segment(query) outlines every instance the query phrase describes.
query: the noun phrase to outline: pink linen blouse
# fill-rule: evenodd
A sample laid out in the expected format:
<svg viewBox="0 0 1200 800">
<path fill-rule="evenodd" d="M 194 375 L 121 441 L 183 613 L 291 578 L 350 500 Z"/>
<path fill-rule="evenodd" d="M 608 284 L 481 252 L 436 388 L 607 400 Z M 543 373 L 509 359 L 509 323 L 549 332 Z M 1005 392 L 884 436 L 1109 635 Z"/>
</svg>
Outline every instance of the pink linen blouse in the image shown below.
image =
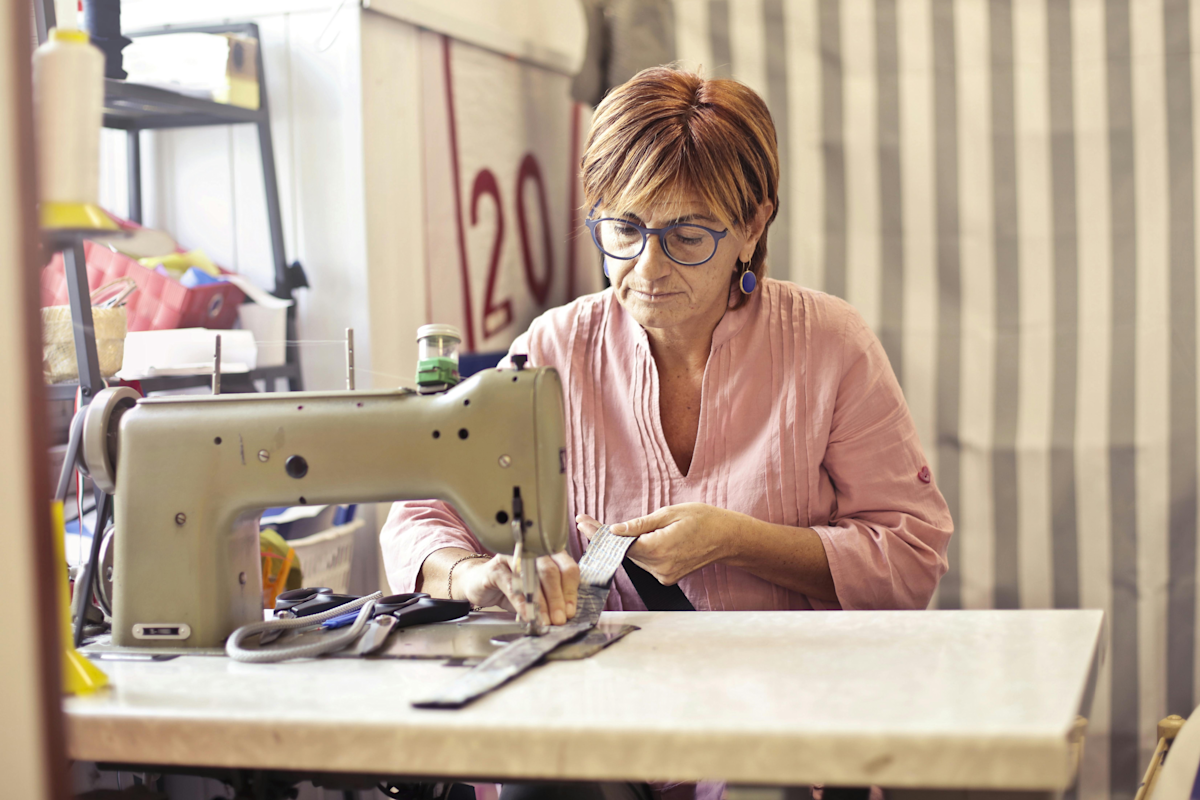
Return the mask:
<svg viewBox="0 0 1200 800">
<path fill-rule="evenodd" d="M 658 373 L 645 331 L 625 312 L 609 289 L 544 313 L 512 344 L 509 353 L 526 353 L 532 365 L 556 367 L 562 377 L 567 423 L 570 554 L 578 561 L 587 544 L 572 521 L 579 512 L 609 523 L 627 521 L 672 504 L 700 501 L 778 524 L 813 528 L 821 538 L 834 580 L 837 602 L 825 602 L 774 584 L 738 568 L 715 562 L 682 578 L 679 585 L 697 610 L 880 609 L 924 609 L 947 566 L 946 551 L 953 527 L 949 511 L 929 471 L 912 419 L 882 346 L 858 313 L 843 299 L 767 278 L 743 308 L 728 311 L 716 328 L 703 380 L 701 416 L 691 467 L 684 476 L 669 452 L 660 422 Z M 452 508 L 441 501 L 396 502 L 380 534 L 391 591 L 413 592 L 423 561 L 435 550 L 452 546 L 479 553 L 481 546 Z M 611 610 L 645 610 L 625 571 L 619 570 L 606 607 Z"/>
</svg>

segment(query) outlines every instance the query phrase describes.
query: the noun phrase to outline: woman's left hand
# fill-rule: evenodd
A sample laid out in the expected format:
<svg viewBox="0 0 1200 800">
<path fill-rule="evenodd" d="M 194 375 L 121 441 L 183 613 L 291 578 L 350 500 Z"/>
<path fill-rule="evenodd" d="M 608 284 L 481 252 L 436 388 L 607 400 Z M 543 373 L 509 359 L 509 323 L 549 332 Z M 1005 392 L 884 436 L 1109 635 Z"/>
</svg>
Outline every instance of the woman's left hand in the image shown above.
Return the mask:
<svg viewBox="0 0 1200 800">
<path fill-rule="evenodd" d="M 665 507 L 646 516 L 611 525 L 610 532 L 616 535 L 640 537 L 627 551 L 631 559 L 665 585 L 674 585 L 684 576 L 728 556 L 737 513 L 700 503 L 687 503 Z M 578 515 L 576 519 L 580 532 L 590 541 L 602 524 L 588 515 Z"/>
</svg>

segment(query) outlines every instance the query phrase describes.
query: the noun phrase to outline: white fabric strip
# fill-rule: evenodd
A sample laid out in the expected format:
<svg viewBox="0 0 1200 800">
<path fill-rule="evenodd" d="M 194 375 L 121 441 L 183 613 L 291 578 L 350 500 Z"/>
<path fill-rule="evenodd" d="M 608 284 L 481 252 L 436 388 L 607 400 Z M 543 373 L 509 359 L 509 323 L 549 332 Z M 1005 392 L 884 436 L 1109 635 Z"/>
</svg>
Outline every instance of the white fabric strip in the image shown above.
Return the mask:
<svg viewBox="0 0 1200 800">
<path fill-rule="evenodd" d="M 1157 742 L 1157 723 L 1166 708 L 1168 511 L 1170 500 L 1168 468 L 1170 359 L 1169 230 L 1166 97 L 1164 69 L 1163 8 L 1161 0 L 1143 0 L 1130 10 L 1135 162 L 1137 244 L 1136 379 L 1138 622 L 1140 749 L 1139 765 L 1147 763 Z"/>
<path fill-rule="evenodd" d="M 788 159 L 789 174 L 781 177 L 781 187 L 787 197 L 781 196 L 781 208 L 776 224 L 791 224 L 791 265 L 775 265 L 774 276 L 819 290 L 824 288 L 824 199 L 821 100 L 821 54 L 819 44 L 818 3 L 789 3 L 784 5 L 787 22 L 789 104 L 788 141 L 780 144 L 791 148 Z"/>
<path fill-rule="evenodd" d="M 739 81 L 747 85 L 765 99 L 769 96 L 763 44 L 764 40 L 762 0 L 730 0 L 730 43 L 732 59 L 732 71 Z"/>
<path fill-rule="evenodd" d="M 1106 637 L 1111 635 L 1111 522 L 1109 492 L 1109 449 L 1108 434 L 1111 356 L 1111 239 L 1108 128 L 1104 5 L 1096 0 L 1072 4 L 1072 45 L 1075 73 L 1074 94 L 1077 198 L 1079 322 L 1078 405 L 1075 443 L 1081 608 L 1105 608 Z M 1098 678 L 1081 773 L 1081 797 L 1108 798 L 1110 752 L 1108 736 L 1111 716 L 1111 657 L 1105 660 Z"/>
<path fill-rule="evenodd" d="M 709 40 L 710 22 L 708 0 L 675 0 L 676 40 L 676 51 L 681 66 L 687 69 L 697 71 L 706 78 L 712 78 L 713 59 Z"/>
<path fill-rule="evenodd" d="M 960 539 L 963 608 L 993 608 L 994 572 L 994 520 L 991 459 L 995 365 L 994 223 L 992 182 L 990 46 L 987 6 L 980 0 L 963 0 L 955 5 L 959 160 L 958 183 L 962 295 L 959 430 L 961 442 L 961 512 L 958 527 L 970 533 Z"/>
<path fill-rule="evenodd" d="M 1019 229 L 1020 353 L 1017 442 L 1019 567 L 1022 608 L 1052 608 L 1050 473 L 1051 394 L 1054 384 L 1054 278 L 1051 188 L 1048 53 L 1046 9 L 1044 5 L 1026 3 L 1013 5 L 1014 31 L 1015 95 Z"/>
<path fill-rule="evenodd" d="M 923 448 L 936 481 L 940 475 L 937 461 L 936 422 L 938 298 L 936 244 L 937 240 L 934 143 L 934 130 L 930 122 L 934 114 L 934 73 L 930 0 L 906 0 L 897 4 L 897 12 L 900 107 L 900 134 L 903 211 L 904 283 L 903 387 Z M 936 593 L 930 605 L 937 608 Z"/>
<path fill-rule="evenodd" d="M 843 140 L 845 144 L 846 228 L 846 299 L 859 311 L 872 329 L 878 331 L 880 320 L 880 201 L 878 131 L 878 106 L 875 49 L 875 17 L 873 0 L 841 0 L 841 29 L 843 114 Z M 886 298 L 886 302 L 897 302 L 900 298 Z"/>
</svg>

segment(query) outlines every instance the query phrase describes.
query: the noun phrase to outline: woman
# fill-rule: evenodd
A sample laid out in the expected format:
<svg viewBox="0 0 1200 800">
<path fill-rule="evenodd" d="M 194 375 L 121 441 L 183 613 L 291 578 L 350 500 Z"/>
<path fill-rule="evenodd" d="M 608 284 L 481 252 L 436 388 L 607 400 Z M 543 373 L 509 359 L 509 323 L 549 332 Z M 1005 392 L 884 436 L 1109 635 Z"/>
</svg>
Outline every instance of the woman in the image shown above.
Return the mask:
<svg viewBox="0 0 1200 800">
<path fill-rule="evenodd" d="M 745 85 L 657 67 L 612 90 L 596 111 L 582 164 L 589 228 L 613 287 L 543 314 L 510 347 L 536 365 L 557 367 L 563 379 L 567 418 L 570 506 L 577 525 L 568 552 L 541 559 L 542 614 L 557 625 L 573 616 L 578 560 L 602 519 L 614 533 L 639 537 L 628 556 L 662 585 L 676 585 L 698 610 L 925 608 L 946 566 L 945 551 L 953 528 L 948 510 L 931 477 L 912 421 L 885 353 L 858 313 L 840 299 L 765 277 L 768 227 L 777 214 L 779 170 L 774 126 L 764 102 Z M 392 590 L 423 592 L 521 609 L 508 557 L 488 558 L 451 508 L 441 502 L 396 503 L 381 535 Z M 620 570 L 608 601 L 609 610 L 647 608 L 626 570 Z"/>
</svg>

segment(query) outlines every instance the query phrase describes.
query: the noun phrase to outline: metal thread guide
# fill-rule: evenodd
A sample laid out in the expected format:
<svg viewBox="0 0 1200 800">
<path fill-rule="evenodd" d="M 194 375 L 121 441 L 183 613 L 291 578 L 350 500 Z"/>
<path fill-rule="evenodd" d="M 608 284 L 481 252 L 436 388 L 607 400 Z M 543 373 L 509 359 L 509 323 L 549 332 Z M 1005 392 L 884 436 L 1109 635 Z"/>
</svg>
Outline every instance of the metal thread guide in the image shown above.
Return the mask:
<svg viewBox="0 0 1200 800">
<path fill-rule="evenodd" d="M 214 362 L 212 377 L 212 395 L 219 395 L 221 392 L 221 381 L 222 345 L 221 334 L 215 335 Z"/>
</svg>

